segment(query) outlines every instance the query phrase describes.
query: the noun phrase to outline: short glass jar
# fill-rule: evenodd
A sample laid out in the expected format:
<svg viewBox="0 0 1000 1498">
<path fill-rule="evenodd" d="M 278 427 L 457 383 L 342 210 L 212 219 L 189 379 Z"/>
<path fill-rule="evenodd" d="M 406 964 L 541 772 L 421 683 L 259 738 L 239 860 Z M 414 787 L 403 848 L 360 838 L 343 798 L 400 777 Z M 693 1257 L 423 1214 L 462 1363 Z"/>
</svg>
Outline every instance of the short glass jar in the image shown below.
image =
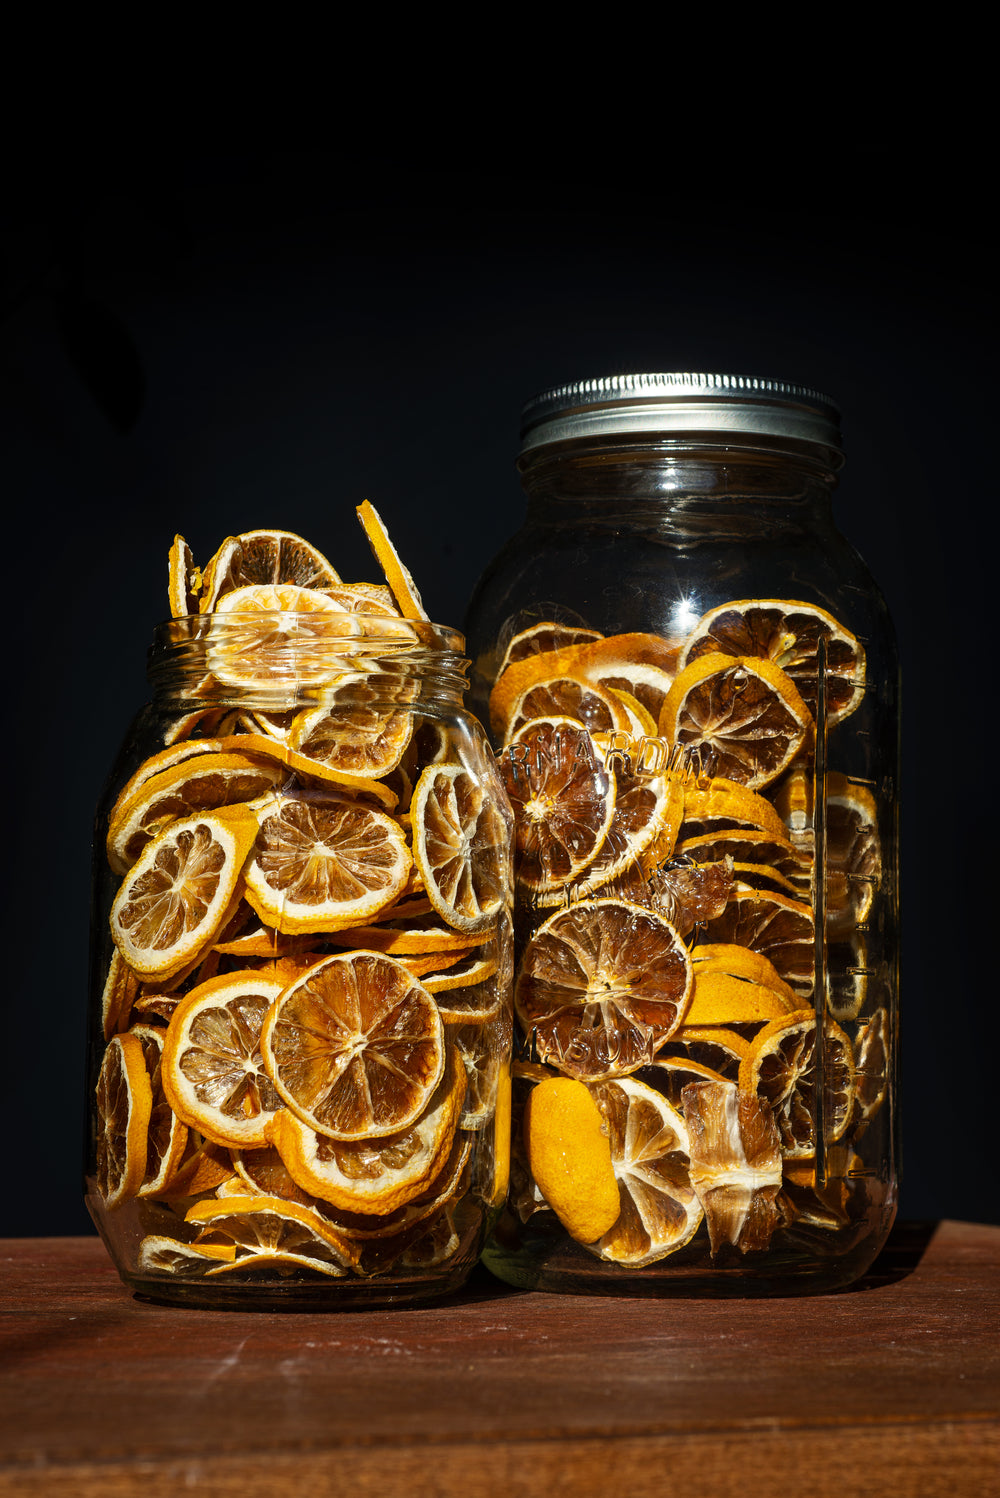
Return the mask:
<svg viewBox="0 0 1000 1498">
<path fill-rule="evenodd" d="M 898 658 L 886 606 L 863 561 L 832 524 L 831 496 L 842 460 L 836 407 L 814 391 L 770 380 L 709 374 L 636 374 L 593 380 L 547 392 L 525 406 L 519 467 L 529 503 L 525 523 L 488 568 L 472 599 L 465 628 L 474 662 L 473 705 L 490 728 L 515 815 L 515 1045 L 511 1192 L 483 1259 L 499 1277 L 521 1287 L 603 1293 L 790 1294 L 837 1288 L 862 1274 L 886 1239 L 897 1195 L 898 790 Z"/>
<path fill-rule="evenodd" d="M 88 1095 L 91 1101 L 86 1170 L 87 1205 L 125 1284 L 149 1298 L 211 1307 L 318 1309 L 401 1302 L 454 1290 L 464 1282 L 504 1197 L 508 1180 L 511 937 L 510 808 L 481 728 L 464 710 L 462 635 L 429 623 L 335 611 L 193 614 L 158 627 L 148 658 L 153 694 L 128 733 L 96 819 Z"/>
</svg>

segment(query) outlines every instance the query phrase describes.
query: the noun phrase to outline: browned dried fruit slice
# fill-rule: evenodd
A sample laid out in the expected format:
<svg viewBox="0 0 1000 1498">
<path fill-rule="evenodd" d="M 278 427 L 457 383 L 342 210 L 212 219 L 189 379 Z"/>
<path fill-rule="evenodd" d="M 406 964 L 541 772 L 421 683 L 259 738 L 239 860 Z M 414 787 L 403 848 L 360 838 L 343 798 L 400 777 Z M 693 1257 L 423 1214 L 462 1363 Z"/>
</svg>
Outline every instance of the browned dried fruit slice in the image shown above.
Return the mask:
<svg viewBox="0 0 1000 1498">
<path fill-rule="evenodd" d="M 679 662 L 681 669 L 707 653 L 720 652 L 731 656 L 767 658 L 791 677 L 815 717 L 817 701 L 820 641 L 823 647 L 828 721 L 833 723 L 853 712 L 863 696 L 865 677 L 865 653 L 858 640 L 829 613 L 816 605 L 796 601 L 751 599 L 721 604 L 704 615 L 688 636 Z"/>
<path fill-rule="evenodd" d="M 555 890 L 574 880 L 596 859 L 615 812 L 616 779 L 606 768 L 586 728 L 568 717 L 535 719 L 520 728 L 500 759 L 501 774 L 515 815 L 515 876 L 533 893 Z"/>
<path fill-rule="evenodd" d="M 133 1034 L 113 1036 L 104 1054 L 96 1089 L 97 1119 L 97 1185 L 106 1205 L 113 1208 L 136 1194 L 145 1179 L 148 1131 L 152 1105 L 152 1091 L 140 1040 Z"/>
<path fill-rule="evenodd" d="M 740 1068 L 739 1090 L 753 1093 L 769 1103 L 781 1134 L 783 1153 L 791 1158 L 806 1158 L 815 1154 L 818 1093 L 822 1089 L 823 1132 L 827 1142 L 836 1142 L 844 1133 L 851 1118 L 855 1095 L 855 1064 L 851 1044 L 846 1034 L 832 1021 L 825 1022 L 821 1053 L 817 1043 L 817 1026 L 814 1014 L 800 1013 L 770 1022 L 756 1036 Z"/>
<path fill-rule="evenodd" d="M 673 926 L 650 910 L 619 899 L 584 901 L 556 913 L 541 925 L 528 943 L 515 987 L 515 1004 L 523 1029 L 533 1038 L 539 1057 L 565 1073 L 587 1081 L 627 1074 L 652 1059 L 655 1049 L 672 1034 L 682 1019 L 693 988 L 693 976 L 688 952 Z"/>
<path fill-rule="evenodd" d="M 494 800 L 489 797 L 483 783 L 460 765 L 430 764 L 422 772 L 415 788 L 410 809 L 413 832 L 413 858 L 422 878 L 428 898 L 446 923 L 462 932 L 479 934 L 494 924 L 503 905 L 503 861 L 508 829 Z"/>
</svg>

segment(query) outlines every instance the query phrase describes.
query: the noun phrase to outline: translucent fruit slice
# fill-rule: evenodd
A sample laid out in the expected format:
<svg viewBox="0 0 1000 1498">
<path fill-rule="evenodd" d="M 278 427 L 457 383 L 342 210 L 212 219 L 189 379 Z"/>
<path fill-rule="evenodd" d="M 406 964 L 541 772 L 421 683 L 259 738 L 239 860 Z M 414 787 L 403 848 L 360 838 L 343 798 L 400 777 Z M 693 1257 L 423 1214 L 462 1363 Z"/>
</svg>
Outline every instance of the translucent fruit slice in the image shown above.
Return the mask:
<svg viewBox="0 0 1000 1498">
<path fill-rule="evenodd" d="M 613 1227 L 621 1212 L 620 1192 L 614 1169 L 608 1132 L 601 1111 L 584 1082 L 564 1077 L 544 1080 L 532 1089 L 525 1104 L 523 1127 L 529 1165 L 534 1179 L 544 1198 L 572 1238 L 584 1244 L 594 1243 Z"/>
<path fill-rule="evenodd" d="M 497 676 L 498 677 L 511 665 L 535 655 L 543 654 L 572 645 L 591 642 L 603 638 L 600 632 L 583 627 L 568 625 L 553 621 L 541 621 L 516 633 L 511 639 L 505 651 Z"/>
<path fill-rule="evenodd" d="M 532 892 L 554 891 L 577 878 L 597 857 L 615 812 L 615 778 L 596 751 L 588 730 L 570 717 L 535 719 L 519 728 L 498 763 L 515 816 L 515 875 Z"/>
<path fill-rule="evenodd" d="M 262 1036 L 262 1054 L 268 1072 L 288 1106 L 306 1125 L 335 1139 L 374 1138 L 401 1131 L 421 1116 L 441 1078 L 445 1059 L 443 1027 L 433 998 L 402 965 L 384 955 L 363 951 L 334 956 L 312 968 L 301 981 L 284 990 L 270 1010 Z"/>
<path fill-rule="evenodd" d="M 532 681 L 507 701 L 496 693 L 505 686 L 502 679 L 491 700 L 490 713 L 494 730 L 507 744 L 522 725 L 534 719 L 546 717 L 569 717 L 593 732 L 629 731 L 630 722 L 626 707 L 611 689 L 583 682 L 573 676 L 563 674 Z"/>
<path fill-rule="evenodd" d="M 783 1217 L 775 1201 L 782 1185 L 782 1159 L 781 1138 L 768 1101 L 727 1081 L 690 1082 L 682 1091 L 682 1105 L 689 1138 L 690 1179 L 704 1211 L 714 1256 L 728 1243 L 744 1253 L 766 1249 Z"/>
<path fill-rule="evenodd" d="M 391 1212 L 420 1196 L 448 1159 L 466 1091 L 466 1074 L 460 1056 L 452 1049 L 440 1083 L 420 1117 L 405 1130 L 374 1139 L 334 1140 L 315 1132 L 288 1110 L 277 1117 L 272 1132 L 274 1143 L 292 1178 L 303 1190 L 343 1211 L 377 1215 Z"/>
<path fill-rule="evenodd" d="M 791 678 L 766 658 L 733 657 L 715 651 L 695 659 L 675 679 L 665 699 L 658 722 L 659 733 L 673 745 L 709 754 L 714 773 L 756 790 L 771 784 L 797 755 L 812 730 L 812 716 Z"/>
<path fill-rule="evenodd" d="M 152 1105 L 152 1091 L 140 1039 L 133 1034 L 114 1035 L 105 1050 L 96 1089 L 97 1137 L 97 1185 L 106 1205 L 111 1208 L 136 1195 L 143 1183 L 146 1169 L 148 1131 Z"/>
<path fill-rule="evenodd" d="M 787 834 L 783 818 L 764 797 L 723 775 L 704 781 L 685 783 L 684 816 L 678 842 L 694 836 L 707 835 L 731 829 L 756 829 L 785 840 Z"/>
<path fill-rule="evenodd" d="M 204 569 L 201 612 L 210 612 L 218 608 L 220 598 L 244 587 L 289 585 L 316 590 L 330 587 L 340 582 L 338 575 L 325 557 L 310 543 L 294 533 L 271 529 L 260 529 L 227 538 Z"/>
<path fill-rule="evenodd" d="M 865 678 L 865 653 L 859 641 L 827 611 L 815 605 L 792 600 L 748 599 L 722 604 L 704 614 L 687 638 L 680 658 L 680 669 L 706 654 L 719 652 L 736 657 L 759 657 L 769 659 L 791 677 L 815 717 L 817 702 L 820 641 L 825 655 L 825 676 L 828 723 L 836 722 L 855 710 L 863 693 Z"/>
<path fill-rule="evenodd" d="M 459 765 L 430 764 L 422 772 L 414 789 L 410 812 L 413 831 L 413 857 L 434 908 L 449 925 L 462 932 L 479 933 L 494 923 L 503 903 L 502 885 L 503 853 L 507 840 L 507 827 L 494 801 L 488 797 L 483 783 Z"/>
<path fill-rule="evenodd" d="M 694 985 L 689 955 L 674 927 L 653 912 L 625 900 L 603 899 L 577 903 L 550 916 L 529 940 L 515 986 L 515 1005 L 523 1028 L 532 1038 L 540 1059 L 583 1081 L 627 1074 L 652 1059 L 655 1049 L 672 1034 L 682 1019 Z"/>
<path fill-rule="evenodd" d="M 251 970 L 217 976 L 198 986 L 182 1000 L 170 1021 L 163 1049 L 162 1076 L 166 1097 L 177 1116 L 215 1143 L 238 1147 L 262 1147 L 268 1142 L 268 1126 L 283 1105 L 263 1065 L 260 1048 L 261 1029 L 269 1008 L 282 991 L 282 982 Z"/>
<path fill-rule="evenodd" d="M 150 842 L 125 877 L 111 909 L 111 935 L 129 966 L 143 977 L 169 978 L 209 947 L 229 911 L 246 858 L 259 830 L 256 816 L 246 807 L 232 807 L 176 821 Z"/>
<path fill-rule="evenodd" d="M 140 1244 L 137 1266 L 141 1273 L 151 1274 L 181 1275 L 187 1278 L 193 1276 L 200 1277 L 220 1262 L 231 1262 L 236 1256 L 236 1244 L 205 1244 L 200 1247 L 165 1235 L 148 1235 Z"/>
<path fill-rule="evenodd" d="M 806 1158 L 816 1153 L 817 1089 L 822 1088 L 824 1136 L 829 1143 L 841 1138 L 850 1120 L 855 1098 L 855 1064 L 850 1039 L 832 1020 L 825 1023 L 820 1055 L 815 1015 L 806 1012 L 770 1022 L 756 1035 L 740 1068 L 739 1089 L 755 1094 L 769 1103 L 781 1135 L 783 1153 L 790 1158 Z"/>
<path fill-rule="evenodd" d="M 412 861 L 402 828 L 390 816 L 361 805 L 300 790 L 274 796 L 261 811 L 259 835 L 245 869 L 246 898 L 265 923 L 286 934 L 316 932 L 347 927 L 364 922 L 393 902 L 405 890 Z"/>
<path fill-rule="evenodd" d="M 689 1141 L 684 1121 L 664 1096 L 632 1077 L 593 1084 L 590 1090 L 603 1115 L 608 1132 L 613 1168 L 620 1189 L 621 1211 L 617 1221 L 592 1248 L 602 1259 L 634 1269 L 665 1258 L 691 1240 L 702 1221 L 702 1211 L 688 1173 Z"/>
</svg>

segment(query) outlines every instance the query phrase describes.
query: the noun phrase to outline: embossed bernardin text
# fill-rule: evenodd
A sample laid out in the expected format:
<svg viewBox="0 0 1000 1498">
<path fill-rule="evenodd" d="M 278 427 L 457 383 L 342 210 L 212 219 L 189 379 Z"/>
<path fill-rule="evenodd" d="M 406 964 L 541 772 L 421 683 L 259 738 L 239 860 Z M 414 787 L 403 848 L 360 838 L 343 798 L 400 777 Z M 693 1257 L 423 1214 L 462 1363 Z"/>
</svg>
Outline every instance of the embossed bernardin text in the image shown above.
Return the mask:
<svg viewBox="0 0 1000 1498">
<path fill-rule="evenodd" d="M 713 751 L 704 745 L 672 745 L 664 739 L 653 736 L 633 736 L 623 730 L 600 734 L 598 741 L 578 728 L 567 737 L 556 730 L 545 745 L 538 738 L 510 744 L 503 752 L 516 780 L 522 772 L 529 786 L 545 773 L 584 766 L 596 768 L 600 763 L 608 770 L 638 778 L 650 778 L 670 774 L 701 779 L 715 774 Z"/>
</svg>

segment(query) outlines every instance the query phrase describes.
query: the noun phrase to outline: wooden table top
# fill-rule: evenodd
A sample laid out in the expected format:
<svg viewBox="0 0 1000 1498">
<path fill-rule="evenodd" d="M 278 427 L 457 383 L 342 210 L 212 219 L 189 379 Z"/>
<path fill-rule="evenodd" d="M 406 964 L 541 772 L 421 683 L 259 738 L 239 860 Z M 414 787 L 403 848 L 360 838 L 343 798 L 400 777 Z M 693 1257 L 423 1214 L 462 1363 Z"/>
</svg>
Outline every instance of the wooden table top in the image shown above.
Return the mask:
<svg viewBox="0 0 1000 1498">
<path fill-rule="evenodd" d="M 462 1294 L 410 1309 L 294 1315 L 195 1311 L 143 1303 L 123 1289 L 98 1239 L 3 1240 L 0 1494 L 163 1497 L 205 1491 L 222 1498 L 286 1494 L 428 1498 L 556 1498 L 694 1498 L 731 1493 L 744 1498 L 823 1498 L 864 1493 L 886 1498 L 1000 1494 L 1000 1362 L 997 1352 L 1000 1227 L 945 1222 L 899 1226 L 872 1272 L 853 1290 L 820 1297 L 753 1301 L 602 1299 L 512 1291 L 479 1269 Z"/>
</svg>

